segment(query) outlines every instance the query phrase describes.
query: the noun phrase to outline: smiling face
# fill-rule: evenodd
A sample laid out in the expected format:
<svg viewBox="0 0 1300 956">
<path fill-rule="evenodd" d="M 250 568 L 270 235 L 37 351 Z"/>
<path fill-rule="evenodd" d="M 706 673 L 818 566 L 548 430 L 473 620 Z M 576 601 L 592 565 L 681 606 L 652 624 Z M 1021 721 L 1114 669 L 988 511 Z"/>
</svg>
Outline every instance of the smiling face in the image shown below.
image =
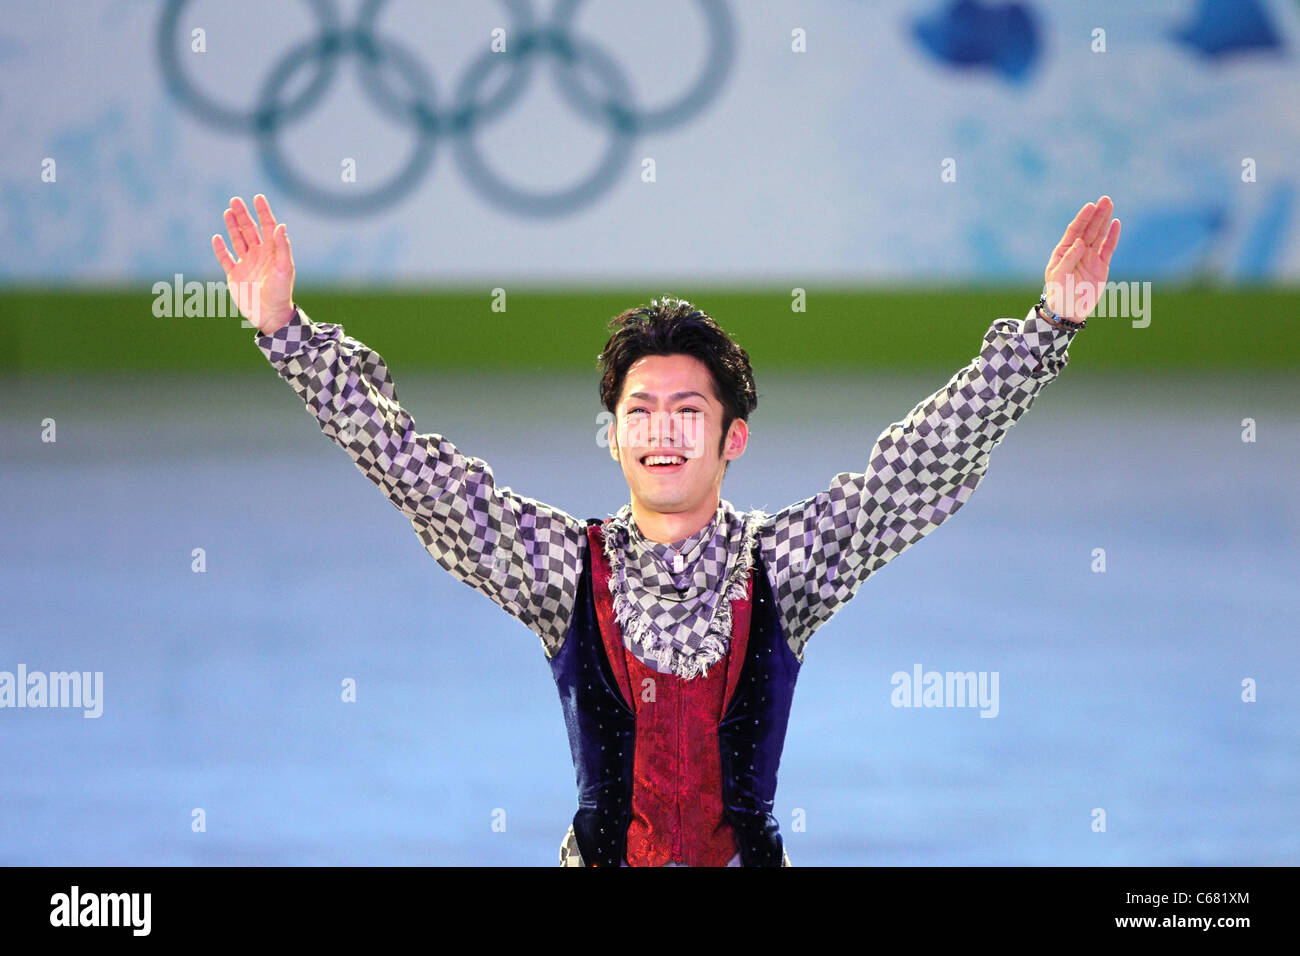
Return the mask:
<svg viewBox="0 0 1300 956">
<path fill-rule="evenodd" d="M 726 462 L 742 455 L 747 442 L 747 424 L 738 418 L 731 423 L 723 453 L 719 454 L 724 408 L 714 395 L 713 381 L 706 364 L 689 354 L 645 355 L 628 368 L 614 420 L 609 427 L 609 445 L 612 457 L 619 461 L 631 492 L 633 510 L 644 530 L 660 516 L 677 516 L 667 521 L 672 541 L 688 536 L 712 519 L 717 507 Z M 675 463 L 666 465 L 653 464 L 657 456 L 671 456 Z"/>
</svg>

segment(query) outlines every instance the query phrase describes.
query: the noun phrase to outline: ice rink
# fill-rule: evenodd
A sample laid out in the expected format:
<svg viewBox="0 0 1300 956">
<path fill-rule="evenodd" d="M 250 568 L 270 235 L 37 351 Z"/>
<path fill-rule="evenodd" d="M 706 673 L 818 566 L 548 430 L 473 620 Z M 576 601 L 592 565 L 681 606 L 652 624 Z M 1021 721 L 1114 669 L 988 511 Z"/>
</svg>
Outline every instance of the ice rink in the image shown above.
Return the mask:
<svg viewBox="0 0 1300 956">
<path fill-rule="evenodd" d="M 575 806 L 574 776 L 557 695 L 537 637 L 428 556 L 407 521 L 320 431 L 289 387 L 268 368 L 243 378 L 15 378 L 0 384 L 2 532 L 0 671 L 103 671 L 103 716 L 91 720 L 75 709 L 0 710 L 0 865 L 553 865 Z M 785 746 L 776 810 L 793 865 L 1169 865 L 1300 864 L 1300 657 L 1297 653 L 1300 428 L 1295 377 L 1106 377 L 1068 368 L 994 451 L 990 472 L 959 514 L 874 576 L 809 643 Z M 596 377 L 405 376 L 394 368 L 399 396 L 422 432 L 439 432 L 492 466 L 498 484 L 586 518 L 611 514 L 627 500 L 627 485 L 597 436 Z M 732 466 L 721 493 L 738 508 L 776 510 L 826 487 L 836 472 L 862 470 L 877 433 L 947 381 L 948 372 L 897 377 L 765 376 L 747 453 Z M 924 670 L 998 672 L 1001 700 L 994 720 L 971 708 L 894 708 L 891 674 Z M 57 442 L 41 442 L 42 420 L 55 419 Z M 357 701 L 341 702 L 341 681 L 356 680 Z M 1256 420 L 1257 441 L 1242 442 L 1242 419 Z M 191 571 L 193 549 L 204 549 L 206 571 Z M 1257 683 L 1257 701 L 1242 701 L 1244 679 Z M 1106 572 L 1092 571 L 1096 549 L 1105 548 Z"/>
</svg>

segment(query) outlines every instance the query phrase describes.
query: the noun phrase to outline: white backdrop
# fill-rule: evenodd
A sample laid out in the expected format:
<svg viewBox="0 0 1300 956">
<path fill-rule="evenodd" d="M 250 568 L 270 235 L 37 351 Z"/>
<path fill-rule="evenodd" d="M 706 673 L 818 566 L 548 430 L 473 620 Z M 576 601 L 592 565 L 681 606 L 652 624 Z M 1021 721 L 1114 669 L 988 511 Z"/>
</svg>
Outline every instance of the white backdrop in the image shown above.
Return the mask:
<svg viewBox="0 0 1300 956">
<path fill-rule="evenodd" d="M 1296 157 L 1300 155 L 1300 4 L 1284 0 L 1034 3 L 713 0 L 728 18 L 719 46 L 697 0 L 661 0 L 652 5 L 600 0 L 578 5 L 565 36 L 583 56 L 566 74 L 596 100 L 623 82 L 630 106 L 646 112 L 670 104 L 707 76 L 718 86 L 701 107 L 657 127 L 590 119 L 566 98 L 556 55 L 522 56 L 528 33 L 517 15 L 530 10 L 535 26 L 550 22 L 556 4 L 524 0 L 379 3 L 371 30 L 351 33 L 364 4 L 335 1 L 341 52 L 311 59 L 322 25 L 309 2 L 112 0 L 7 4 L 0 30 L 0 133 L 5 143 L 0 174 L 0 282 L 135 281 L 217 272 L 208 245 L 229 196 L 265 191 L 290 231 L 303 280 L 609 281 L 667 276 L 735 282 L 1020 280 L 1040 274 L 1050 248 L 1081 203 L 1109 192 L 1125 228 L 1112 273 L 1126 278 L 1198 277 L 1229 281 L 1300 278 Z M 293 177 L 340 200 L 314 203 L 269 166 L 256 130 L 223 126 L 194 105 L 205 99 L 251 116 L 278 68 L 285 102 L 305 90 L 323 59 L 338 69 L 299 114 L 276 119 L 272 140 Z M 580 189 L 612 142 L 622 147 L 608 182 L 557 214 L 526 214 L 477 185 L 457 157 L 471 140 L 486 167 L 523 190 Z M 515 99 L 472 131 L 448 129 L 456 86 L 489 54 L 494 28 L 503 28 L 506 45 L 482 90 L 490 94 L 514 67 L 529 66 Z M 442 118 L 427 168 L 403 179 L 398 175 L 420 139 L 418 118 L 387 112 L 361 79 L 368 48 L 398 106 L 412 74 L 425 77 Z M 396 178 L 403 190 L 385 206 L 361 198 Z M 181 86 L 168 87 L 163 47 L 172 51 Z M 160 26 L 174 7 L 176 29 L 163 41 Z M 941 180 L 945 158 L 954 160 L 955 181 Z M 654 182 L 642 181 L 646 160 L 654 160 Z M 1254 164 L 1255 182 L 1243 182 L 1243 163 Z"/>
</svg>

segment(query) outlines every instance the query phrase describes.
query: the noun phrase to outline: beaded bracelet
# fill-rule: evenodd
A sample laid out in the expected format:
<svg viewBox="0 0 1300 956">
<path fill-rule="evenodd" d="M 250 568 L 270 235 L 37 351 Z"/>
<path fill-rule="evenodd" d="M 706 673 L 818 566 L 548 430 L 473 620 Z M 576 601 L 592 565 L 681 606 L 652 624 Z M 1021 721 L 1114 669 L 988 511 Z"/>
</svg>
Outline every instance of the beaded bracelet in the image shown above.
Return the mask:
<svg viewBox="0 0 1300 956">
<path fill-rule="evenodd" d="M 1058 323 L 1068 330 L 1077 331 L 1086 327 L 1086 320 L 1078 322 L 1066 319 L 1053 313 L 1047 306 L 1047 295 L 1044 291 L 1035 307 L 1035 311 L 1040 318 Z"/>
</svg>

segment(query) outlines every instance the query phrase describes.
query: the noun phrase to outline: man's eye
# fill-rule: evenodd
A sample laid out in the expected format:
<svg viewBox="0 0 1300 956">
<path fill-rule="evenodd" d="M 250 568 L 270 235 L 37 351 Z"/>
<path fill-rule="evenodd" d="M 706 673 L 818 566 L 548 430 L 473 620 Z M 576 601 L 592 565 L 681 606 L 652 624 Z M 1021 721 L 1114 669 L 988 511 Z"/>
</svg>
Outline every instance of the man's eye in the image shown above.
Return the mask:
<svg viewBox="0 0 1300 956">
<path fill-rule="evenodd" d="M 630 416 L 638 414 L 648 414 L 647 410 L 641 407 L 636 407 L 638 408 L 629 409 L 626 414 L 630 417 Z M 693 415 L 701 414 L 700 410 L 693 408 L 679 410 L 683 413 Z"/>
</svg>

